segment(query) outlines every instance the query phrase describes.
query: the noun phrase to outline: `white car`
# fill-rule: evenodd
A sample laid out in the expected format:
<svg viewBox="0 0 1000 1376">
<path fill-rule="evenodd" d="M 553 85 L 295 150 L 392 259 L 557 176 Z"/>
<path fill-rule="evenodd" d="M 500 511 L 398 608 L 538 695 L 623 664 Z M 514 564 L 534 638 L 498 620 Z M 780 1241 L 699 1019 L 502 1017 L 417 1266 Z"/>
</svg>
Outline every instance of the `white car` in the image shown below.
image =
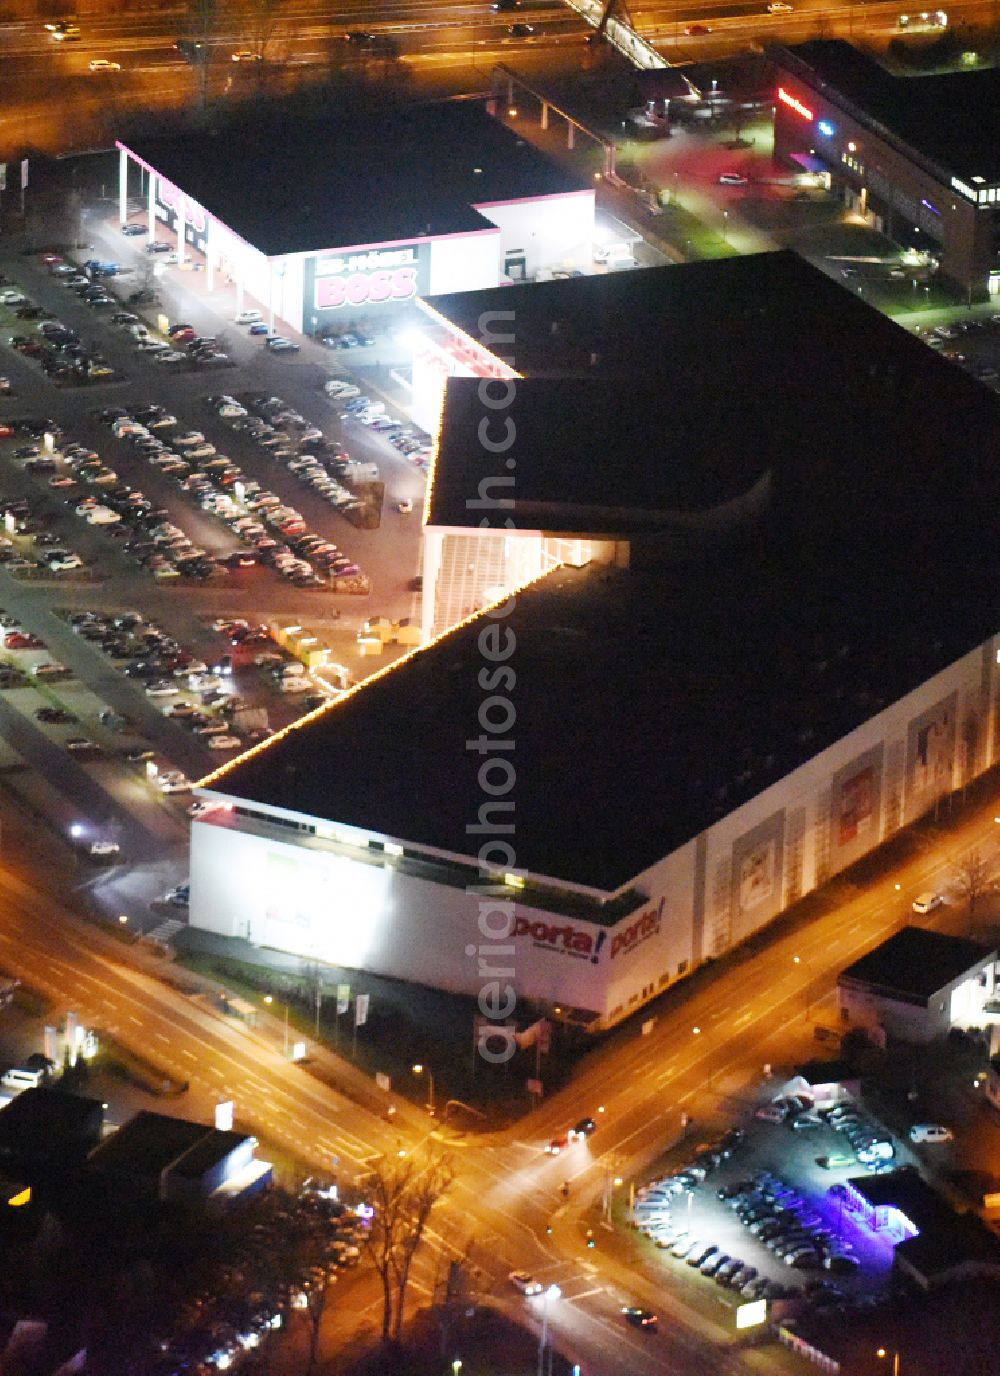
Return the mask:
<svg viewBox="0 0 1000 1376">
<path fill-rule="evenodd" d="M 324 384 L 324 391 L 328 397 L 346 400 L 356 396 L 360 395 L 360 388 L 343 379 L 331 379 Z"/>
<path fill-rule="evenodd" d="M 179 694 L 179 688 L 174 684 L 168 680 L 154 680 L 147 685 L 145 689 L 145 695 L 153 697 L 173 696 Z"/>
<path fill-rule="evenodd" d="M 792 4 L 786 2 L 786 0 L 772 0 L 767 6 L 767 13 L 771 14 L 792 12 L 794 8 Z"/>
<path fill-rule="evenodd" d="M 509 1273 L 509 1281 L 520 1293 L 526 1296 L 541 1294 L 544 1286 L 529 1274 L 520 1270 L 516 1270 Z"/>
<path fill-rule="evenodd" d="M 234 318 L 236 325 L 248 325 L 262 322 L 263 318 L 261 312 L 253 309 L 240 311 Z"/>
<path fill-rule="evenodd" d="M 238 737 L 227 734 L 218 734 L 207 737 L 204 742 L 210 751 L 227 751 L 236 750 L 242 748 L 242 742 Z"/>
<path fill-rule="evenodd" d="M 114 856 L 120 854 L 120 845 L 116 842 L 108 840 L 94 840 L 89 847 L 89 854 L 93 857 L 98 858 L 102 858 Z"/>
<path fill-rule="evenodd" d="M 313 685 L 309 679 L 305 677 L 298 678 L 286 678 L 282 679 L 279 685 L 279 691 L 284 694 L 297 694 L 315 690 Z"/>
<path fill-rule="evenodd" d="M 168 349 L 161 351 L 155 351 L 153 354 L 153 361 L 157 363 L 166 364 L 171 364 L 185 361 L 187 355 L 175 350 Z"/>
<path fill-rule="evenodd" d="M 912 904 L 912 910 L 915 914 L 922 915 L 927 914 L 943 904 L 943 896 L 932 891 L 928 891 L 918 895 Z"/>
<path fill-rule="evenodd" d="M 189 792 L 192 786 L 187 777 L 178 771 L 169 771 L 160 775 L 156 781 L 161 791 L 166 794 Z"/>
<path fill-rule="evenodd" d="M 177 446 L 187 447 L 199 445 L 205 442 L 205 437 L 203 433 L 199 431 L 188 431 L 183 434 L 174 437 L 173 441 Z"/>
<path fill-rule="evenodd" d="M 246 409 L 238 403 L 234 402 L 227 402 L 220 407 L 218 413 L 220 417 L 230 419 L 245 417 L 248 413 Z"/>
<path fill-rule="evenodd" d="M 954 1137 L 952 1130 L 939 1124 L 917 1124 L 911 1127 L 909 1134 L 910 1141 L 917 1144 L 939 1144 L 952 1141 Z"/>
<path fill-rule="evenodd" d="M 121 64 L 110 60 L 97 58 L 90 61 L 89 65 L 89 69 L 91 73 L 106 72 L 117 72 L 121 70 Z"/>
<path fill-rule="evenodd" d="M 79 555 L 71 554 L 65 558 L 49 561 L 48 567 L 53 571 L 60 572 L 73 570 L 83 566 L 83 561 Z"/>
<path fill-rule="evenodd" d="M 116 524 L 122 520 L 120 514 L 106 507 L 96 506 L 85 511 L 88 524 L 99 525 Z"/>
</svg>

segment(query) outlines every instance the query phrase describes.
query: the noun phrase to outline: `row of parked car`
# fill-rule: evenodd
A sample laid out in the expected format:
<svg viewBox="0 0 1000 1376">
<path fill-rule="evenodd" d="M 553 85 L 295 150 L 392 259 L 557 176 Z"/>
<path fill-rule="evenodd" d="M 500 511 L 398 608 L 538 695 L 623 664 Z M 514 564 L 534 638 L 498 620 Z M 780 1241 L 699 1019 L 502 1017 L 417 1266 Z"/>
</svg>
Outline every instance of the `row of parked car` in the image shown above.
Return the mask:
<svg viewBox="0 0 1000 1376">
<path fill-rule="evenodd" d="M 834 1231 L 827 1226 L 822 1215 L 779 1177 L 768 1171 L 760 1171 L 750 1178 L 734 1182 L 720 1189 L 717 1194 L 732 1209 L 749 1232 L 787 1265 L 799 1269 L 825 1269 L 844 1274 L 853 1274 L 858 1267 L 848 1245 L 837 1241 Z"/>
<path fill-rule="evenodd" d="M 207 663 L 188 651 L 140 612 L 128 612 L 108 616 L 92 610 L 66 612 L 66 619 L 74 632 L 107 655 L 124 676 L 142 687 L 147 698 L 170 700 L 162 712 L 202 739 L 207 748 L 214 751 L 233 751 L 245 744 L 232 728 L 231 719 L 244 703 L 227 692 L 220 678 L 210 673 Z M 130 763 L 144 763 L 153 757 L 153 752 L 140 747 L 126 753 Z M 125 718 L 114 718 L 104 723 L 114 730 L 125 730 L 134 725 Z M 198 695 L 201 704 L 175 701 L 183 690 Z M 265 730 L 246 734 L 251 742 L 269 734 Z"/>
<path fill-rule="evenodd" d="M 284 463 L 287 470 L 338 509 L 346 512 L 358 502 L 336 477 L 347 470 L 350 456 L 323 436 L 322 432 L 281 398 L 264 393 L 250 392 L 238 394 L 206 397 L 207 403 L 237 431 L 247 434 L 275 461 Z M 263 562 L 270 562 L 281 571 L 288 569 L 294 582 L 296 568 L 322 569 L 327 575 L 341 579 L 361 575 L 361 567 L 335 544 L 308 530 L 302 514 L 284 504 L 277 495 L 254 482 L 242 484 L 243 506 L 248 510 L 240 517 L 242 538 L 254 545 Z M 272 527 L 270 536 L 262 523 Z M 278 530 L 284 543 L 275 536 Z"/>
<path fill-rule="evenodd" d="M 816 1110 L 813 1100 L 804 1095 L 779 1095 L 769 1103 L 758 1108 L 754 1116 L 763 1121 L 786 1124 L 794 1131 L 815 1131 L 828 1127 L 843 1135 L 844 1140 L 851 1146 L 855 1159 L 871 1171 L 889 1170 L 895 1154 L 895 1149 L 890 1136 L 867 1117 L 853 1103 L 844 1103 Z M 847 1164 L 849 1158 L 840 1164 Z"/>
<path fill-rule="evenodd" d="M 22 355 L 33 359 L 39 364 L 43 372 L 55 381 L 76 383 L 92 381 L 106 381 L 114 376 L 114 371 L 107 359 L 95 350 L 85 348 L 78 333 L 56 319 L 53 313 L 31 302 L 18 288 L 9 285 L 0 290 L 0 302 L 13 311 L 20 327 L 20 331 L 10 335 L 7 342 Z M 92 295 L 84 298 L 90 305 L 105 303 L 105 294 L 81 274 L 74 281 Z M 0 284 L 8 280 L 0 273 Z"/>
<path fill-rule="evenodd" d="M 220 401 L 218 412 L 235 430 L 245 434 L 274 461 L 282 463 L 297 479 L 307 485 L 338 510 L 347 511 L 359 504 L 347 487 L 340 481 L 350 470 L 350 455 L 338 445 L 326 439 L 322 432 L 280 397 L 263 393 L 249 392 L 234 397 L 208 398 L 209 403 Z"/>
<path fill-rule="evenodd" d="M 395 419 L 387 414 L 384 404 L 362 394 L 357 386 L 345 379 L 337 378 L 324 382 L 324 392 L 332 404 L 342 407 L 341 418 L 359 421 L 388 441 L 398 451 L 411 459 L 418 468 L 425 469 L 430 461 L 432 450 L 430 437 L 415 427 Z"/>
</svg>

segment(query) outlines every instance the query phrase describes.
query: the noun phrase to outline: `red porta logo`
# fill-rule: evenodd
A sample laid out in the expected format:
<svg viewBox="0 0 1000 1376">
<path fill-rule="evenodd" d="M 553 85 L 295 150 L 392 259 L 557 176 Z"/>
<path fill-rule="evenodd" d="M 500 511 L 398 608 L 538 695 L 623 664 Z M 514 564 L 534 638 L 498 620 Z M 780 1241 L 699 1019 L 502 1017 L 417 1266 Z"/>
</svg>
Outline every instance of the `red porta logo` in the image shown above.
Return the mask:
<svg viewBox="0 0 1000 1376">
<path fill-rule="evenodd" d="M 595 938 L 591 933 L 576 928 L 570 924 L 557 925 L 541 920 L 533 920 L 519 915 L 516 919 L 513 933 L 515 937 L 529 937 L 535 945 L 554 951 L 564 952 L 575 957 L 588 957 L 595 964 L 606 937 L 605 932 L 599 932 Z"/>
<path fill-rule="evenodd" d="M 369 273 L 362 272 L 349 275 L 334 275 L 317 278 L 315 296 L 317 309 L 335 308 L 347 305 L 358 306 L 365 304 L 376 304 L 390 300 L 399 301 L 411 299 L 417 292 L 417 267 L 410 266 L 391 270 L 379 270 Z"/>
<path fill-rule="evenodd" d="M 615 934 L 612 941 L 610 958 L 614 959 L 619 953 L 629 951 L 653 935 L 659 932 L 665 900 L 661 898 L 657 907 L 649 909 L 641 915 L 625 929 Z"/>
</svg>

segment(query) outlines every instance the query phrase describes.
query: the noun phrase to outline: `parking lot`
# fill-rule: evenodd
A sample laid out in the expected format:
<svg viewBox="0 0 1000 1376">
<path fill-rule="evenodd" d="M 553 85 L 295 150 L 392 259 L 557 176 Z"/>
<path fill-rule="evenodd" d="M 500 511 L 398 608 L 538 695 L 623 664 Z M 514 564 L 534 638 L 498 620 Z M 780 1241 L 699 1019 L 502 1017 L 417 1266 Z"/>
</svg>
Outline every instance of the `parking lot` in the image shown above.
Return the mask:
<svg viewBox="0 0 1000 1376">
<path fill-rule="evenodd" d="M 713 1299 L 732 1307 L 761 1298 L 772 1302 L 772 1312 L 844 1312 L 875 1307 L 886 1297 L 893 1258 L 892 1243 L 867 1231 L 852 1212 L 845 1184 L 850 1178 L 888 1171 L 913 1159 L 862 1107 L 850 1103 L 818 1113 L 781 1095 L 777 1104 L 767 1100 L 746 1127 L 732 1128 L 705 1142 L 692 1135 L 670 1157 L 670 1164 L 636 1189 L 631 1218 L 646 1247 L 659 1257 L 665 1281 L 673 1290 L 684 1286 L 691 1301 Z"/>
<path fill-rule="evenodd" d="M 142 319 L 126 299 L 136 282 L 98 276 L 105 303 L 71 271 L 65 254 L 53 252 L 0 262 L 0 375 L 0 576 L 3 772 L 7 790 L 93 864 L 156 867 L 160 889 L 182 880 L 190 783 L 220 761 L 322 703 L 368 671 L 357 640 L 372 615 L 399 621 L 415 611 L 425 456 L 402 416 L 375 396 L 366 403 L 347 372 L 265 350 L 244 326 L 220 320 L 210 347 L 203 305 L 199 321 Z M 326 672 L 275 640 L 276 626 L 303 625 L 331 649 Z M 214 363 L 183 348 L 192 342 L 216 360 L 227 332 L 237 344 L 233 356 Z"/>
</svg>

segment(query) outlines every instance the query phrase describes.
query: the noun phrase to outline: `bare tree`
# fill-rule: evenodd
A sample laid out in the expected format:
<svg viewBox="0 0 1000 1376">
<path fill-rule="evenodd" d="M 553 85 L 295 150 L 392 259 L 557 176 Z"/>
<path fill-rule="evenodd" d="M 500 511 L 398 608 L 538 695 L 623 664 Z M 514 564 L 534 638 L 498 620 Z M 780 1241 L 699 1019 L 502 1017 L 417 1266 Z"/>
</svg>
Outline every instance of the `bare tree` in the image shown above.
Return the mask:
<svg viewBox="0 0 1000 1376">
<path fill-rule="evenodd" d="M 992 860 L 983 857 L 978 848 L 974 848 L 957 862 L 955 870 L 955 879 L 968 906 L 969 921 L 971 925 L 978 900 L 997 888 L 997 878 Z"/>
<path fill-rule="evenodd" d="M 383 1157 L 367 1179 L 369 1199 L 374 1211 L 371 1229 L 364 1243 L 364 1247 L 381 1281 L 383 1294 L 382 1342 L 387 1343 L 400 1341 L 406 1293 L 414 1257 L 422 1239 L 431 1211 L 453 1182 L 454 1172 L 447 1156 L 432 1147 L 423 1156 Z"/>
<path fill-rule="evenodd" d="M 249 48 L 253 53 L 259 71 L 268 56 L 268 50 L 274 38 L 284 0 L 246 0 L 241 13 L 242 22 Z"/>
<path fill-rule="evenodd" d="M 311 1376 L 317 1360 L 321 1329 L 331 1288 L 336 1281 L 336 1268 L 331 1264 L 318 1265 L 312 1269 L 309 1286 L 306 1292 L 306 1313 L 309 1340 L 306 1376 Z"/>
<path fill-rule="evenodd" d="M 219 19 L 217 0 L 189 0 L 187 11 L 187 36 L 177 42 L 176 46 L 183 56 L 197 71 L 199 105 L 204 108 L 207 99 L 209 67 L 213 57 L 213 42 L 217 34 Z"/>
</svg>

